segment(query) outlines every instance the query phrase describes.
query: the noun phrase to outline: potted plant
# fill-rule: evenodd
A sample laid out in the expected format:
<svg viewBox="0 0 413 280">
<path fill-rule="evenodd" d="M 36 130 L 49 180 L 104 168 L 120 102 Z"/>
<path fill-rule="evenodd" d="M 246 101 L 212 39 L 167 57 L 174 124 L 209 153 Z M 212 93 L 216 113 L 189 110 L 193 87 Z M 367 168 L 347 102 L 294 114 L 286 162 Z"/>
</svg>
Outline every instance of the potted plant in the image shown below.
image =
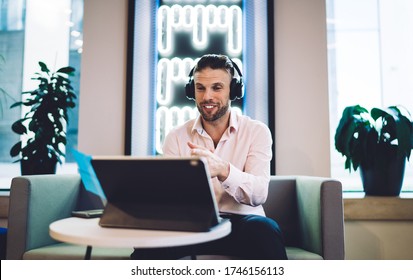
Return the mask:
<svg viewBox="0 0 413 280">
<path fill-rule="evenodd" d="M 55 174 L 57 162 L 62 163 L 62 159 L 65 155 L 64 148 L 66 144 L 66 129 L 68 122 L 68 110 L 75 107 L 75 101 L 76 97 L 68 77 L 74 75 L 75 69 L 69 66 L 61 68 L 55 72 L 51 72 L 48 68 L 45 63 L 39 61 L 40 71 L 31 79 L 40 81 L 38 87 L 32 91 L 22 92 L 22 96 L 28 96 L 23 101 L 14 103 L 11 107 L 23 106 L 28 107 L 28 112 L 23 117 L 12 124 L 12 130 L 19 135 L 25 136 L 11 148 L 10 153 L 12 157 L 21 156 L 16 162 L 21 161 L 21 170 L 23 175 L 42 174 Z"/>
<path fill-rule="evenodd" d="M 407 110 L 399 106 L 391 106 L 383 110 L 378 108 L 373 108 L 369 111 L 360 105 L 350 106 L 345 108 L 335 134 L 335 147 L 342 155 L 346 157 L 345 167 L 350 173 L 352 168 L 356 171 L 360 166 L 360 173 L 364 190 L 367 195 L 396 196 L 400 194 L 404 176 L 405 165 L 406 159 L 409 159 L 413 145 L 413 127 L 410 114 Z"/>
</svg>

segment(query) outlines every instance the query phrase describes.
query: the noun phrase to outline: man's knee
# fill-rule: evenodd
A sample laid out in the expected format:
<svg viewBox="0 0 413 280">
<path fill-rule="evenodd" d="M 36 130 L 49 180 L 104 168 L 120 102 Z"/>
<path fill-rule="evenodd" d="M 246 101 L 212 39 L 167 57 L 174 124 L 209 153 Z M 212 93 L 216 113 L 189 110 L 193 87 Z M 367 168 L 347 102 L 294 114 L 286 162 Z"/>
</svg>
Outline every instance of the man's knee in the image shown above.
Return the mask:
<svg viewBox="0 0 413 280">
<path fill-rule="evenodd" d="M 282 234 L 281 230 L 277 222 L 270 218 L 262 216 L 254 215 L 248 215 L 250 216 L 246 216 L 246 230 L 249 231 L 259 233 L 259 235 L 267 234 L 272 235 L 276 235 L 281 236 Z"/>
</svg>

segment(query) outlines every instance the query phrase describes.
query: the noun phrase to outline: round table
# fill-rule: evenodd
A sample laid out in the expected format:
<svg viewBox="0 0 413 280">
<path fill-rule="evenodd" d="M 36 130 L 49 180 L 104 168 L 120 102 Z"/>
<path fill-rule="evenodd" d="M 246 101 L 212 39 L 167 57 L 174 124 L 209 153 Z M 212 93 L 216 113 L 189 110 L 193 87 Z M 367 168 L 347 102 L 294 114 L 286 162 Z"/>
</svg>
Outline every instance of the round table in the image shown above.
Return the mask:
<svg viewBox="0 0 413 280">
<path fill-rule="evenodd" d="M 86 218 L 72 217 L 56 221 L 50 224 L 49 229 L 50 236 L 56 240 L 63 242 L 87 246 L 86 259 L 90 259 L 91 250 L 92 246 L 103 247 L 130 248 L 153 248 L 177 246 L 197 244 L 211 241 L 227 236 L 231 231 L 231 223 L 227 220 L 216 226 L 207 232 L 188 232 L 178 231 L 156 230 L 131 229 L 125 228 L 106 228 L 99 225 L 99 218 L 86 219 Z"/>
</svg>

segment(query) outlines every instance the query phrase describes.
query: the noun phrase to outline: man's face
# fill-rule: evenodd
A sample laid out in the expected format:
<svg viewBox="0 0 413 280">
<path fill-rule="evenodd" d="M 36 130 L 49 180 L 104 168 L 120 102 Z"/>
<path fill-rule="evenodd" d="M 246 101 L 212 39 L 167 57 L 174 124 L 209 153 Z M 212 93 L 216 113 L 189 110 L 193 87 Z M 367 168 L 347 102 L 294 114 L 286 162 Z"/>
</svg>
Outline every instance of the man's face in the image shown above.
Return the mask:
<svg viewBox="0 0 413 280">
<path fill-rule="evenodd" d="M 195 72 L 194 76 L 195 90 L 195 99 L 198 110 L 205 121 L 213 122 L 221 118 L 228 111 L 230 103 L 230 91 L 231 75 L 226 70 L 206 68 L 200 71 Z"/>
</svg>

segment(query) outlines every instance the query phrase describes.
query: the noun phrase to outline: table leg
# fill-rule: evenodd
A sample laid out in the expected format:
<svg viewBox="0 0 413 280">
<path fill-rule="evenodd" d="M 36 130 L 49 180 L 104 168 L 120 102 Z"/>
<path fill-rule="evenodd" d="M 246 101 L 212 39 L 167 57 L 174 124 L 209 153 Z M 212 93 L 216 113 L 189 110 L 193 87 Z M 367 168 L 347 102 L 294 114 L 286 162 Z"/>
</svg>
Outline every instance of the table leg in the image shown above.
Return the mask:
<svg viewBox="0 0 413 280">
<path fill-rule="evenodd" d="M 86 250 L 85 259 L 86 260 L 90 260 L 91 258 L 91 256 L 92 246 L 87 246 Z"/>
</svg>

